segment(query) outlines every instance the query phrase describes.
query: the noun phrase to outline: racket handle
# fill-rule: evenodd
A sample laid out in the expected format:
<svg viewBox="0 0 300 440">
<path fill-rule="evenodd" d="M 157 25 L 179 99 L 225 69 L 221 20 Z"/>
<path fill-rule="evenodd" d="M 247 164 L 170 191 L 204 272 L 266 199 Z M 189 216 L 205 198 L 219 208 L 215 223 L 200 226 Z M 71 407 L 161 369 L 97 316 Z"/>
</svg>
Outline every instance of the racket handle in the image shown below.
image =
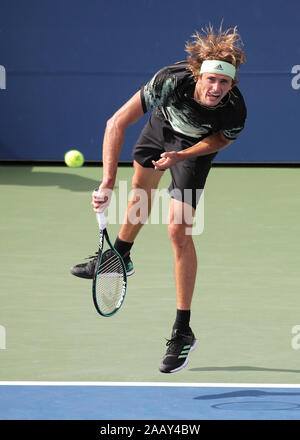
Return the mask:
<svg viewBox="0 0 300 440">
<path fill-rule="evenodd" d="M 99 226 L 100 229 L 103 230 L 106 228 L 106 220 L 104 212 L 100 213 L 96 213 L 96 216 Z M 93 193 L 97 193 L 98 192 L 98 188 L 94 189 Z"/>
<path fill-rule="evenodd" d="M 100 212 L 102 213 L 96 213 L 96 215 L 99 226 L 100 229 L 103 230 L 106 228 L 106 220 L 104 212 Z"/>
<path fill-rule="evenodd" d="M 99 226 L 102 232 L 106 227 L 106 220 L 104 212 L 97 212 L 96 215 Z"/>
</svg>

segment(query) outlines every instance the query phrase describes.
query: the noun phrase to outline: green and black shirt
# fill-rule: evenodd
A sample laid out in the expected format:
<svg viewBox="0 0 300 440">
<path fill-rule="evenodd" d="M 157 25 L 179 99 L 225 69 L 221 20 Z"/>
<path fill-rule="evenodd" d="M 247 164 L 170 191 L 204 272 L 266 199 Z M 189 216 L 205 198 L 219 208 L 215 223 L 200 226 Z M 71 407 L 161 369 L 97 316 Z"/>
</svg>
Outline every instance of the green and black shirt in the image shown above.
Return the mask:
<svg viewBox="0 0 300 440">
<path fill-rule="evenodd" d="M 142 86 L 141 91 L 141 96 L 144 113 L 155 107 L 155 115 L 162 119 L 167 120 L 171 126 L 174 132 L 200 140 L 214 133 L 221 131 L 226 138 L 230 140 L 235 140 L 244 127 L 247 114 L 246 106 L 242 94 L 236 86 L 231 89 L 217 106 L 205 106 L 200 104 L 193 98 L 196 83 L 191 71 L 187 69 L 188 65 L 187 61 L 181 61 L 158 71 L 146 85 Z"/>
</svg>

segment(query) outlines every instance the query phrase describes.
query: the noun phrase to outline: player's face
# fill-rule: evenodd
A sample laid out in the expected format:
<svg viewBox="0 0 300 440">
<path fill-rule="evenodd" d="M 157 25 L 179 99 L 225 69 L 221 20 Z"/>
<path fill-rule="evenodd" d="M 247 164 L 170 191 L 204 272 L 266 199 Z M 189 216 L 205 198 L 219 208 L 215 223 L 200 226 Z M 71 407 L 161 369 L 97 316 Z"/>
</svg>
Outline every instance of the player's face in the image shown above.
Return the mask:
<svg viewBox="0 0 300 440">
<path fill-rule="evenodd" d="M 216 73 L 204 73 L 200 75 L 200 76 L 196 84 L 194 97 L 199 102 L 204 105 L 210 106 L 214 106 L 218 104 L 221 100 L 228 92 L 232 87 L 232 80 L 229 76 Z"/>
</svg>

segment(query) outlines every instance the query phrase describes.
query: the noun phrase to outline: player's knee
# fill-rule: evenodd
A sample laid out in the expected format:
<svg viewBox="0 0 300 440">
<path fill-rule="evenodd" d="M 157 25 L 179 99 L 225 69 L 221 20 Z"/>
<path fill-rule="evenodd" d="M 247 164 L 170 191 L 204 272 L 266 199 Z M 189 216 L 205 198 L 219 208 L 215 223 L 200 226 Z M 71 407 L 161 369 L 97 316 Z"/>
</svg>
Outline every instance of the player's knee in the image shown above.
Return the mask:
<svg viewBox="0 0 300 440">
<path fill-rule="evenodd" d="M 184 248 L 190 241 L 192 236 L 187 234 L 187 225 L 183 223 L 179 224 L 174 223 L 170 223 L 168 226 L 168 232 L 170 240 L 173 246 L 179 248 Z"/>
<path fill-rule="evenodd" d="M 132 188 L 133 190 L 140 189 L 146 189 L 146 187 L 145 183 L 140 180 L 140 179 L 133 177 L 132 184 Z"/>
<path fill-rule="evenodd" d="M 144 191 L 147 193 L 151 193 L 151 191 L 154 187 L 150 179 L 148 179 L 143 176 L 135 176 L 134 174 L 132 181 L 132 190 L 139 190 Z"/>
</svg>

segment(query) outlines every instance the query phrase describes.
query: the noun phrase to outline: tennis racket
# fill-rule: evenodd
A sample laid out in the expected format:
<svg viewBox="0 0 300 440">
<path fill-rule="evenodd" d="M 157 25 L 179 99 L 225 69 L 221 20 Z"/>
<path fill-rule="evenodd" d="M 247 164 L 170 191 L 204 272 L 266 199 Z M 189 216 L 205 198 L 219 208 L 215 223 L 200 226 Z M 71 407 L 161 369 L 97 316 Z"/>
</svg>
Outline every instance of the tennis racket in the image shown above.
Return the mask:
<svg viewBox="0 0 300 440">
<path fill-rule="evenodd" d="M 107 317 L 114 315 L 119 310 L 123 303 L 125 298 L 127 286 L 127 278 L 125 265 L 122 258 L 111 243 L 106 227 L 106 219 L 104 213 L 98 213 L 96 214 L 100 232 L 100 239 L 98 256 L 93 279 L 92 291 L 94 304 L 97 311 L 100 315 Z"/>
</svg>

